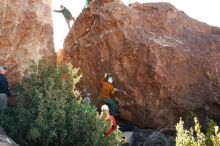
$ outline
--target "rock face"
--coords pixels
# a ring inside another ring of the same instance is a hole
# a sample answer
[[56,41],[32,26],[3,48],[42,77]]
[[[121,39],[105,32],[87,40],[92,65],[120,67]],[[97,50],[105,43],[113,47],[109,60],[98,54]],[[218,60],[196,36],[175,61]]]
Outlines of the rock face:
[[83,74],[83,78],[81,82],[81,87],[85,87],[97,98],[101,87],[100,83],[100,79],[106,71],[112,73],[115,87],[124,90],[124,94],[118,93],[114,98],[117,102],[118,106],[119,116],[141,127],[160,128],[165,127],[172,128],[181,117],[189,123],[196,114],[203,121],[208,115],[213,117],[220,116],[220,28],[208,26],[207,24],[200,22],[189,17],[183,12],[178,10],[169,3],[155,3],[141,4],[137,3],[127,6],[118,1],[110,0],[106,1],[96,0],[91,6],[91,12],[85,9],[77,19],[71,32],[67,37],[65,41],[63,54],[66,58],[70,58],[73,65],[80,68]]
[[14,142],[10,137],[8,137],[3,128],[0,127],[0,146],[20,146]]
[[1,22],[0,29],[0,66],[8,66],[10,70],[8,77],[9,80],[12,84],[18,81],[21,77],[24,71],[28,66],[31,62],[31,60],[37,61],[43,56],[50,57],[55,56],[55,52],[53,42],[53,35],[51,9],[51,0],[15,0],[17,1],[0,0],[0,24]]

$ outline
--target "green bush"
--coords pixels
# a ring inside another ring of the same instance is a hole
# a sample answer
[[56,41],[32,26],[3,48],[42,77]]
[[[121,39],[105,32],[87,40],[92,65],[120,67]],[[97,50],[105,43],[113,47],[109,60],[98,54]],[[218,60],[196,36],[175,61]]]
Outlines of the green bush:
[[206,135],[206,145],[208,146],[212,146],[213,144],[213,142],[211,138],[214,134],[215,136],[215,128],[214,127],[218,125],[212,120],[210,120],[208,124],[208,127]]
[[220,146],[220,133],[219,128],[220,127],[216,126],[213,128],[215,129],[215,133],[211,136],[211,139],[213,143],[213,146]]
[[216,125],[212,120],[209,122],[207,131],[206,135],[202,132],[201,131],[201,127],[199,123],[197,118],[195,116],[194,120],[195,124],[194,128],[190,128],[190,130],[184,129],[184,120],[183,122],[181,118],[178,124],[177,122],[176,128],[177,132],[176,141],[176,146],[220,146],[220,133],[218,129],[218,126],[214,126]]
[[78,69],[73,69],[72,66],[62,64],[58,65],[42,60],[37,64],[33,64],[25,74],[22,83],[17,86],[15,90],[17,101],[17,108],[9,108],[6,110],[0,112],[0,125],[5,128],[7,133],[18,143],[23,146],[62,146],[60,145],[67,146],[107,146],[111,145],[116,146],[120,144],[120,133],[117,131],[109,137],[105,138],[103,134],[106,130],[107,126],[105,122],[98,118],[98,114],[96,108],[90,105],[85,105],[76,100],[80,93],[76,89],[76,85],[79,81],[81,77],[78,72]]

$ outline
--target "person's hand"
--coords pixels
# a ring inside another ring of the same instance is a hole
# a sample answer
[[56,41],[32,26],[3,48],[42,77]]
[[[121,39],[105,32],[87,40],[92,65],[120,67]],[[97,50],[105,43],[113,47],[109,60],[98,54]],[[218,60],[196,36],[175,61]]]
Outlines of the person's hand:
[[108,73],[105,73],[104,77],[105,79],[108,75]]
[[114,88],[114,91],[117,92],[119,90],[116,88]]

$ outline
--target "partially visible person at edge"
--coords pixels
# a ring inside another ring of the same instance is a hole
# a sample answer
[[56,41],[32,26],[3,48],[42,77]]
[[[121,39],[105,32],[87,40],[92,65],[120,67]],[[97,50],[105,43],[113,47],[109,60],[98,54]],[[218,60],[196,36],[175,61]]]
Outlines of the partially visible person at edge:
[[85,8],[89,8],[91,6],[91,2],[92,3],[96,0],[85,0]]
[[70,22],[72,19],[75,23],[75,18],[73,17],[71,13],[67,8],[62,5],[60,6],[61,10],[53,10],[53,11],[58,13],[62,13],[65,19],[68,26],[69,30],[71,29]]
[[85,8],[89,10],[91,14],[93,12],[92,9],[92,3],[96,2],[94,1],[96,0],[85,0]]
[[9,90],[9,86],[7,80],[8,79],[4,76],[6,75],[8,71],[7,67],[4,67],[0,66],[0,109],[2,110],[7,108],[7,103],[8,99],[11,95],[11,94]]
[[117,128],[117,124],[115,119],[114,116],[110,115],[108,106],[106,105],[102,105],[101,109],[101,113],[100,118],[103,118],[101,119],[105,120],[106,123],[109,124],[109,129],[103,134],[107,137],[110,136]]
[[109,106],[111,114],[114,116],[117,116],[116,109],[116,105],[113,99],[112,98],[115,93],[115,91],[118,91],[116,90],[118,89],[114,88],[113,83],[113,79],[111,75],[107,73],[106,72],[104,76],[101,80],[102,87],[100,96],[101,100],[101,101],[103,104],[107,104]]
[[85,8],[89,8],[90,2],[92,0],[85,0]]

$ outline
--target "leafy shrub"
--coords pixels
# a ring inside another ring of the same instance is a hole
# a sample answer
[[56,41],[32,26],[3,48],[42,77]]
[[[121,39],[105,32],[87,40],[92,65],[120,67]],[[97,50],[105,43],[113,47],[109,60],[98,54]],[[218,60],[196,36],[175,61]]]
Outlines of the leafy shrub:
[[[199,123],[197,118],[195,117],[194,119],[195,125],[193,129],[191,126],[190,130],[184,129],[184,122],[181,118],[178,124],[177,122],[176,128],[177,132],[176,141],[176,145],[179,146],[220,146],[220,133],[218,129],[218,126],[214,126],[216,125],[212,120],[209,122],[207,131],[206,135],[202,132],[201,131],[201,127]],[[214,130],[215,128],[215,132]]]
[[214,127],[218,125],[212,120],[210,120],[208,124],[208,126],[206,136],[206,145],[208,146],[212,146],[213,144],[213,142],[211,138],[214,134],[215,136],[215,128]]
[[211,136],[211,139],[213,143],[213,146],[220,146],[220,134],[219,127],[217,126],[214,127],[215,131],[215,134]]
[[81,77],[78,72],[78,69],[74,69],[69,65],[60,64],[58,65],[42,60],[37,64],[33,64],[27,72],[26,72],[22,83],[17,86],[15,90],[17,99],[17,108],[9,108],[6,110],[0,112],[0,125],[5,128],[9,136],[10,136],[22,146],[61,146],[59,145],[68,146],[72,145],[77,146],[107,146],[111,145],[116,146],[120,144],[120,133],[117,131],[109,137],[103,137],[107,126],[105,122],[98,118],[98,114],[96,109],[94,106],[81,104],[76,98],[80,94],[76,89],[76,85],[79,81]]

